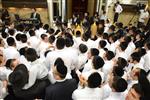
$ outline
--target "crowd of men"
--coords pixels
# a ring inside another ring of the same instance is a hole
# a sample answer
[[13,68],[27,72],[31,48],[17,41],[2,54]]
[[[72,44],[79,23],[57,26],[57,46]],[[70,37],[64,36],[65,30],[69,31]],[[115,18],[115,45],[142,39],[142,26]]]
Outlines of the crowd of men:
[[15,26],[13,22],[8,24],[4,26],[1,33],[0,42],[0,98],[6,100],[32,100],[36,99],[53,100],[149,100],[150,98],[150,31],[147,26],[143,25],[141,27],[137,27],[132,25],[124,26],[123,22],[118,22],[114,25],[112,25],[105,15],[104,11],[103,16],[99,17],[97,12],[93,17],[89,18],[88,12],[87,14],[86,12],[82,21],[78,16],[74,15],[71,21],[71,27],[69,27],[67,23],[61,23],[57,24],[58,29],[55,29],[46,24],[41,23],[36,25],[31,26],[28,30],[21,24]]

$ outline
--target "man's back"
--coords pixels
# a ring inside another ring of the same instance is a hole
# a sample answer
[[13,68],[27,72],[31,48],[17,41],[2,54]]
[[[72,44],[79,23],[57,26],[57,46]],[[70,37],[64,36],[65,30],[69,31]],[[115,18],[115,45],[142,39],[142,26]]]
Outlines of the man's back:
[[67,80],[60,82],[56,82],[56,83],[49,86],[46,90],[46,95],[45,100],[72,100],[72,96],[71,98],[73,91],[77,88],[77,84],[76,80],[72,79],[67,79]]

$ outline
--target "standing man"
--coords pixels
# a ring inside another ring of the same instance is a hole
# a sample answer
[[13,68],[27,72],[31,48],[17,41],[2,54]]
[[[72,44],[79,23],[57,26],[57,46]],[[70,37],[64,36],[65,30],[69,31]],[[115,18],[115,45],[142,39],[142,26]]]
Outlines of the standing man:
[[115,10],[114,19],[114,23],[118,21],[119,15],[123,10],[123,9],[119,2],[118,1],[115,5],[115,9],[113,10]]
[[56,82],[48,87],[47,87],[46,91],[45,100],[72,100],[72,95],[73,91],[77,88],[77,83],[75,79],[66,79],[67,72],[67,68],[64,63],[64,62],[61,58],[57,58],[52,69],[53,76],[56,81]]
[[32,23],[35,25],[37,25],[41,23],[41,18],[39,13],[37,13],[35,8],[33,9],[32,10],[31,17],[29,17],[33,19]]
[[148,9],[141,9],[140,12],[140,14],[137,27],[140,28],[145,24],[147,18],[148,19],[149,18],[149,14],[147,10]]

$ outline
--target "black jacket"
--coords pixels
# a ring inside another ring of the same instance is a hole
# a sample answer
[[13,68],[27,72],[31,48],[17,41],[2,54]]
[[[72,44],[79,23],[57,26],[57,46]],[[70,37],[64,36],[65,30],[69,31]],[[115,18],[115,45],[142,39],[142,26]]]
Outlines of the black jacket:
[[49,86],[46,90],[46,95],[45,100],[72,100],[72,95],[73,91],[77,88],[77,83],[75,79],[68,79],[62,82],[56,82],[56,83]]

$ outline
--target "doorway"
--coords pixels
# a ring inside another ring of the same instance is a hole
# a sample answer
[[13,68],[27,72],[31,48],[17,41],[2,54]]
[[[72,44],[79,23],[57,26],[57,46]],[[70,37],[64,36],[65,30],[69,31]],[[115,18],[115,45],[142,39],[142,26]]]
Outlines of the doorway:
[[88,0],[72,0],[72,13],[76,13],[81,15],[81,16],[85,13],[83,12],[87,12],[87,10]]

